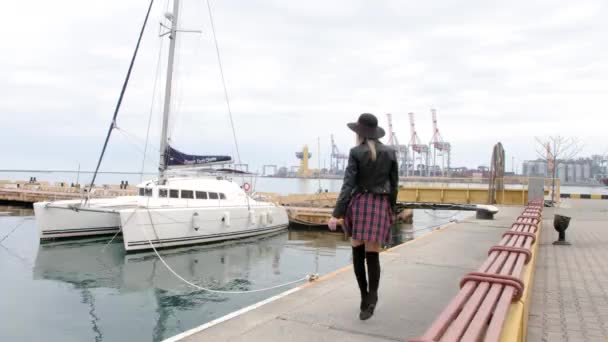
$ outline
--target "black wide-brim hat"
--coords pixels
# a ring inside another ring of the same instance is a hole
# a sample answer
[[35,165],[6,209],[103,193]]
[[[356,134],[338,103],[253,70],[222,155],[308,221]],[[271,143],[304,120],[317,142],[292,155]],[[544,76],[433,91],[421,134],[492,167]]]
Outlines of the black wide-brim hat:
[[352,122],[347,124],[348,127],[362,137],[366,138],[377,139],[382,138],[385,134],[384,129],[378,126],[378,121],[376,117],[372,114],[368,113],[362,113],[359,117],[357,122]]

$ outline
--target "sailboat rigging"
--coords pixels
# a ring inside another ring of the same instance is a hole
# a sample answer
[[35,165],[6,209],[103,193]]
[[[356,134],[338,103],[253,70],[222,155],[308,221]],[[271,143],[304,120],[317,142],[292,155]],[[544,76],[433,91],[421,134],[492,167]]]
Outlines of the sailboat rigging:
[[[143,182],[137,186],[138,192],[137,196],[109,199],[93,199],[84,205],[68,201],[35,203],[34,207],[41,238],[90,235],[115,233],[118,229],[122,229],[124,245],[127,251],[178,246],[229,240],[277,232],[286,228],[288,221],[285,208],[272,203],[255,200],[225,173],[216,171],[190,176],[178,176],[168,173],[172,169],[231,163],[231,157],[222,155],[192,155],[181,152],[171,146],[168,137],[168,125],[171,112],[171,97],[176,43],[179,32],[193,32],[178,29],[180,0],[173,0],[173,11],[165,16],[171,23],[168,33],[161,35],[170,39],[161,130],[159,173],[157,179]],[[234,139],[236,145],[236,136],[225,83],[222,82],[230,116]],[[213,29],[216,51],[223,80],[219,50]],[[212,24],[211,8],[208,4]],[[237,143],[237,156],[240,161]]]

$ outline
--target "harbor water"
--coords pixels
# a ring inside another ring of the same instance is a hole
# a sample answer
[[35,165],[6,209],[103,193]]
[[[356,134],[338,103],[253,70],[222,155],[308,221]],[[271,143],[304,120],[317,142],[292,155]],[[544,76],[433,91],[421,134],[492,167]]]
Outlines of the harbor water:
[[[0,245],[0,271],[3,275],[0,291],[3,295],[0,315],[3,319],[0,341],[159,341],[277,294],[299,284],[264,292],[243,294],[214,294],[189,287],[170,273],[153,253],[126,254],[120,237],[108,244],[110,237],[62,241],[39,244],[36,225],[30,209],[2,206],[0,210],[0,239],[7,236]],[[351,247],[342,233],[291,227],[288,231],[272,236],[213,245],[187,247],[160,251],[163,258],[182,277],[202,286],[229,291],[253,290],[286,283],[312,273],[325,274],[351,263]],[[399,244],[452,220],[466,217],[469,213],[447,212],[428,212],[416,210],[414,224],[393,227],[391,246]]]

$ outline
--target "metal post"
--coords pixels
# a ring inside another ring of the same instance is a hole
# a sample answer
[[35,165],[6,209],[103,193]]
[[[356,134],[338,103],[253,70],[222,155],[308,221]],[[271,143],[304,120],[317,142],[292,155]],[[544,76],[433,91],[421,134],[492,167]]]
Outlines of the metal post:
[[323,192],[322,191],[321,182],[321,170],[320,153],[320,137],[318,137],[318,177],[319,193]]
[[79,184],[79,180],[80,168],[80,163],[78,164],[77,177],[76,184]]
[[167,134],[171,102],[172,77],[173,73],[174,56],[177,37],[177,30],[179,6],[179,0],[174,0],[172,16],[168,16],[168,18],[171,22],[171,28],[169,36],[170,42],[165,90],[165,98],[163,111],[162,132],[161,130],[160,152],[159,175],[159,183],[162,184],[165,182],[165,175],[164,173],[167,167],[167,161],[168,139]]

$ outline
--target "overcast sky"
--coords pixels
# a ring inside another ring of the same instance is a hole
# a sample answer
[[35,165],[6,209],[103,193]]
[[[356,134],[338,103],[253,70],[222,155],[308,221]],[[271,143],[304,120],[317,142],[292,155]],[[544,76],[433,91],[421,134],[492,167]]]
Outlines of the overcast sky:
[[[359,1],[213,0],[212,5],[225,75],[243,161],[260,170],[262,164],[297,165],[294,153],[307,143],[316,157],[318,136],[321,142],[321,163],[329,163],[330,135],[334,134],[340,149],[347,152],[355,140],[345,124],[364,112],[374,113],[386,129],[386,113],[392,113],[398,140],[407,143],[410,133],[407,112],[415,112],[418,135],[427,144],[432,136],[430,108],[437,108],[440,132],[453,146],[452,166],[488,165],[493,144],[500,141],[504,144],[510,171],[512,156],[516,163],[535,157],[534,137],[558,134],[579,137],[585,145],[584,154],[607,153],[608,55],[608,2],[604,0],[555,1],[479,1]],[[80,162],[83,169],[94,169],[147,7],[148,0],[48,1],[10,1],[2,4],[4,29],[0,59],[1,168],[75,169]],[[182,0],[183,29],[203,30],[202,34],[184,33],[179,36],[171,135],[174,147],[188,153],[210,154],[235,153],[205,1]],[[113,133],[103,170],[139,171],[149,115],[152,108],[148,170],[154,170],[158,159],[161,100],[166,65],[167,39],[158,37],[160,23],[168,1],[156,1],[118,121],[121,130]],[[158,56],[161,48],[160,74],[153,103]]]

